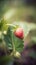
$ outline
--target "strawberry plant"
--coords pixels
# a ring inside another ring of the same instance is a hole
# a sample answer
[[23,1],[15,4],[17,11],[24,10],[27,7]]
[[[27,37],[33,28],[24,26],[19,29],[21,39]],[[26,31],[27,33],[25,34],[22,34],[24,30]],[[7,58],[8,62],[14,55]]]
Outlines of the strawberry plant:
[[[14,26],[7,26],[7,24],[5,23],[4,19],[0,21],[0,57],[1,59],[0,59],[0,63],[4,63],[5,65],[7,65],[7,64],[5,64],[7,62],[10,60],[14,61],[15,58],[21,58],[21,54],[20,53],[21,53],[24,47],[24,44],[23,43],[25,42],[23,41],[23,30],[21,28],[19,28],[19,26],[16,25],[16,26],[14,25]],[[16,32],[14,33],[14,32]],[[17,27],[18,27],[18,28]],[[17,30],[18,29],[18,30]],[[9,64],[8,65],[9,65]]]

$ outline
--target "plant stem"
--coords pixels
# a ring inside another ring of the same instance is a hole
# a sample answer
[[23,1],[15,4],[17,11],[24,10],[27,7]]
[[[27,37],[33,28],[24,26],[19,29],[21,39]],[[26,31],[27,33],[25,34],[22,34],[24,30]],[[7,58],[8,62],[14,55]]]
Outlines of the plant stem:
[[12,35],[12,42],[13,52],[13,56],[15,53],[15,47],[13,37],[13,33]]

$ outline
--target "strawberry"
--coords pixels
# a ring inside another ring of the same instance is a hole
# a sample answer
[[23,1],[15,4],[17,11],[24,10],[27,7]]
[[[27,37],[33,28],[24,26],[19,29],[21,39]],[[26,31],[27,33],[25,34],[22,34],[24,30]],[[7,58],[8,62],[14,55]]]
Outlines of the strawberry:
[[14,31],[15,36],[22,39],[24,35],[23,34],[23,29],[21,28],[17,28],[15,32]]

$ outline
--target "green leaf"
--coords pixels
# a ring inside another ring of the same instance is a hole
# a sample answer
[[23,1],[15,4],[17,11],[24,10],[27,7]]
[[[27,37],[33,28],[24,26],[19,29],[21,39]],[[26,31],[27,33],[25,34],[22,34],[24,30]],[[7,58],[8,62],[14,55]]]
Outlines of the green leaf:
[[4,57],[0,57],[0,64],[3,65],[10,65],[11,63],[12,61],[13,63],[13,58],[10,56],[2,56]]
[[17,38],[14,34],[12,30],[12,27],[11,26],[8,28],[7,35],[5,35],[5,38],[4,38],[6,42],[8,48],[11,49],[16,50],[14,51],[22,52],[23,48],[24,48],[24,44],[22,43],[24,43],[23,39]]
[[0,22],[0,31],[2,31],[7,30],[8,26],[7,27],[6,22],[3,18]]
[[4,35],[4,39],[6,43],[6,46],[9,48],[7,49],[12,49],[12,34],[11,27],[8,27],[7,33],[8,34]]
[[22,52],[23,48],[24,48],[24,44],[22,43],[24,43],[23,39],[17,38],[14,34],[13,32],[13,41],[15,48],[16,51],[21,52]]

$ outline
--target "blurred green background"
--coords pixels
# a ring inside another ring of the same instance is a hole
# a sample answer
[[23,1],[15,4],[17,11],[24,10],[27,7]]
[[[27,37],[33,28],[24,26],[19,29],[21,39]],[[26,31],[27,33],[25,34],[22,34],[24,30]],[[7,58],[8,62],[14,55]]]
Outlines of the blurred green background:
[[28,1],[30,0],[0,0],[0,19],[4,16],[7,11],[8,13],[8,10],[12,9],[13,10],[14,8],[14,12],[16,10],[15,14],[14,15],[13,17],[12,15],[10,22],[18,20],[23,20],[24,21],[27,17],[28,16],[33,16],[36,20],[35,16],[36,18],[36,5],[34,5],[32,0]]
[[[7,23],[11,23],[15,22],[13,23],[17,22],[15,23],[19,25],[21,24],[21,27],[25,28],[24,29],[25,37],[27,35],[30,30],[35,28],[36,30],[36,23],[35,25],[36,21],[36,1],[34,0],[0,0],[0,21],[3,17],[5,21],[6,19]],[[24,24],[24,25],[23,26],[23,24]]]

